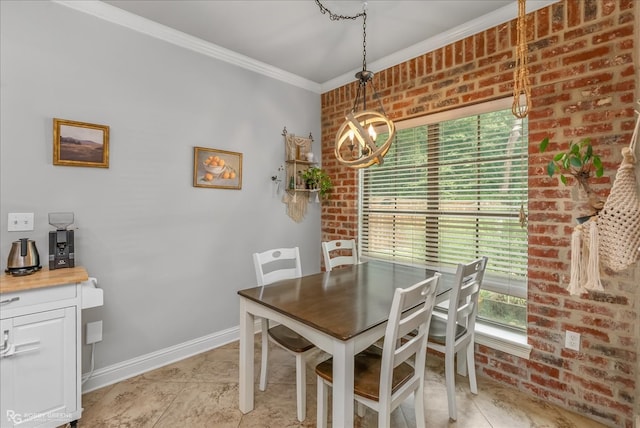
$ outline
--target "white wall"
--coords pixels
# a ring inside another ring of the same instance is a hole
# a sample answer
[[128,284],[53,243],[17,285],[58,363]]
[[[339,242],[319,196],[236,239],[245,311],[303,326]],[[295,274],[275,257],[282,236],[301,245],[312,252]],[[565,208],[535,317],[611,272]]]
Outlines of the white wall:
[[[2,1],[0,31],[1,138],[0,143],[0,259],[4,270],[11,242],[25,236],[35,240],[44,266],[48,251],[48,212],[71,211],[75,213],[77,264],[84,266],[104,290],[105,306],[83,311],[84,321],[104,320],[104,340],[97,345],[96,368],[109,366],[239,325],[237,290],[255,285],[251,253],[279,246],[300,246],[304,273],[320,271],[320,206],[311,205],[304,223],[298,224],[287,217],[284,203],[273,192],[271,177],[284,160],[283,127],[296,134],[315,135],[314,152],[320,157],[320,95],[166,43],[51,2]],[[110,168],[52,166],[52,118],[110,125]],[[196,188],[192,186],[194,145],[244,153],[242,190]],[[7,232],[8,212],[35,212],[34,232]],[[83,347],[85,372],[89,347]]]

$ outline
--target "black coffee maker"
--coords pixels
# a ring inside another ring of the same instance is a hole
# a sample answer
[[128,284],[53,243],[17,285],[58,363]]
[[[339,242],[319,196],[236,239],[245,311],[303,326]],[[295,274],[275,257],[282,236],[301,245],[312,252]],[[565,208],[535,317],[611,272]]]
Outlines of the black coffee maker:
[[74,221],[74,213],[49,213],[49,224],[57,229],[49,232],[49,270],[64,268],[75,267],[74,239],[74,230],[67,229]]

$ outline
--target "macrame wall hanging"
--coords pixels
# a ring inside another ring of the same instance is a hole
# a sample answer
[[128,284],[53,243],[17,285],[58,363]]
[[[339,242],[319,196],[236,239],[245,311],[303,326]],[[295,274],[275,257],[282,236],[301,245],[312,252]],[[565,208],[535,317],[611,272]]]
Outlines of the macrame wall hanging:
[[[311,148],[313,140],[311,134],[306,138],[297,136],[288,132],[285,126],[283,133],[285,144],[286,171],[285,190],[282,201],[287,207],[287,215],[296,222],[301,222],[304,218],[306,214],[310,196],[309,192],[300,192],[297,190],[298,184],[298,164],[310,164],[312,160],[312,155]],[[288,181],[293,179],[293,184]]]
[[635,174],[636,150],[640,125],[640,115],[639,113],[629,147],[622,148],[623,160],[617,172],[610,194],[601,211],[586,222],[577,226],[572,234],[571,249],[571,277],[568,289],[571,295],[580,294],[587,290],[603,291],[600,276],[600,264],[616,272],[621,272],[640,260],[640,197]]

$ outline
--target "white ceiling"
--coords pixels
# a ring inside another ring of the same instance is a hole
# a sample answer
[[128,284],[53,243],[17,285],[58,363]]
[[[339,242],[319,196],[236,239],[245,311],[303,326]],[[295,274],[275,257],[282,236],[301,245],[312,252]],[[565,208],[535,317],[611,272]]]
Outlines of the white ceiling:
[[[110,0],[102,2],[100,13],[92,13],[120,23],[151,34],[167,27],[190,36],[196,40],[240,54],[240,61],[257,61],[264,67],[272,67],[316,84],[324,90],[355,80],[354,73],[362,69],[363,19],[331,21],[328,15],[322,14],[314,0],[233,0],[229,1],[217,0]],[[375,72],[456,40],[514,18],[517,14],[517,0],[450,0],[394,1],[370,0],[367,4],[366,48],[367,68]],[[338,0],[321,0],[324,6],[336,14],[351,16],[363,11],[363,1]],[[527,12],[543,7],[558,0],[527,0]],[[77,9],[80,2],[62,0],[57,2]],[[116,11],[120,14],[108,18],[104,16]]]

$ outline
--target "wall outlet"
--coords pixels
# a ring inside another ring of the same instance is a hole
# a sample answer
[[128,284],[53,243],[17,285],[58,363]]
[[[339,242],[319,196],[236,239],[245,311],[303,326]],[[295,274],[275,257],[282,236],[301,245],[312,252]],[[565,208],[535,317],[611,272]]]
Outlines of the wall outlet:
[[566,334],[565,339],[565,347],[572,350],[577,351],[581,350],[580,349],[580,335],[579,333],[567,330],[565,333]]
[[8,231],[34,231],[34,213],[8,213]]
[[86,344],[91,344],[102,341],[102,321],[97,321],[95,322],[87,323],[86,328]]

